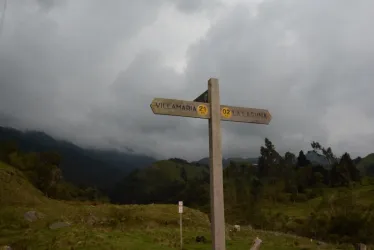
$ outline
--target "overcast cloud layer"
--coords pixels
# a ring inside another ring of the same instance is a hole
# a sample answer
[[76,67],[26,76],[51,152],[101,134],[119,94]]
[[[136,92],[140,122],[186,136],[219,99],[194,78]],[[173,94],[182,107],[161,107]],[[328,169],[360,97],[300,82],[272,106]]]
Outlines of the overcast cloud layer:
[[346,0],[286,0],[280,1],[220,0],[53,0],[13,0],[8,2],[0,39],[0,124],[25,129],[38,129],[85,146],[120,148],[129,147],[137,152],[161,157],[178,157],[194,160],[208,155],[208,132],[206,120],[153,115],[149,106],[154,97],[192,100],[207,89],[207,80],[212,76],[220,79],[221,102],[225,104],[269,109],[274,119],[269,126],[223,122],[223,144],[224,156],[257,156],[265,136],[273,141],[280,152],[307,150],[312,139],[331,146],[337,154],[347,151],[362,156],[374,151],[374,63],[373,0],[350,1]]

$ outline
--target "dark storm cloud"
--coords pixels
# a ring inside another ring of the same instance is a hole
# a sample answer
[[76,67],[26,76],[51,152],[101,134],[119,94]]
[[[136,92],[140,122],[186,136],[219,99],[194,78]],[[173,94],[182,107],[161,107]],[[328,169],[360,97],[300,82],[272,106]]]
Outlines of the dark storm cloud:
[[[11,14],[8,18],[2,39],[0,48],[1,106],[2,111],[14,114],[30,126],[39,127],[50,129],[57,133],[61,133],[61,126],[72,124],[77,127],[79,123],[84,123],[88,112],[95,103],[100,102],[103,96],[103,87],[102,80],[106,74],[105,67],[109,59],[116,50],[120,42],[125,42],[138,32],[143,26],[153,22],[157,16],[159,1],[138,1],[134,4],[129,5],[121,1],[113,1],[109,4],[99,4],[103,1],[84,1],[73,5],[73,1],[69,1],[69,8],[56,9],[48,14],[38,12],[26,11],[27,7],[31,9],[35,5],[30,1],[22,5],[18,0],[8,4],[8,10]],[[66,17],[52,18],[51,16],[58,16],[58,11],[66,11],[70,15]],[[64,120],[62,125],[60,120]]]
[[66,1],[64,0],[37,0],[37,1],[42,8],[43,9],[48,11],[49,10],[50,10],[56,6],[60,6],[66,4]]
[[[191,49],[191,57],[187,74],[199,79],[206,78],[210,75],[218,75],[221,81],[222,102],[269,109],[273,115],[273,120],[269,127],[227,124],[227,128],[241,135],[260,135],[270,137],[282,151],[299,147],[315,139],[327,143],[332,130],[342,124],[334,123],[328,128],[320,120],[333,119],[325,116],[328,108],[332,105],[354,99],[352,105],[359,107],[362,99],[357,95],[360,91],[363,99],[372,98],[373,85],[369,79],[373,79],[373,47],[371,46],[374,36],[370,31],[370,10],[374,5],[372,1],[365,1],[358,5],[337,1],[268,1],[260,6],[257,19],[252,19],[246,8],[238,7],[225,19],[216,24],[210,31],[206,39]],[[296,43],[286,47],[288,40],[292,39],[294,33]],[[354,150],[347,143],[345,150]],[[365,95],[362,91],[368,91]],[[357,128],[361,127],[359,122]]]
[[[252,16],[254,4],[244,1],[226,9],[224,2],[214,1],[87,1],[67,1],[63,4],[57,1],[10,1],[3,34],[0,38],[0,113],[15,117],[6,121],[23,128],[41,129],[84,145],[121,148],[128,147],[136,151],[164,157],[181,157],[192,159],[208,156],[207,120],[152,115],[149,105],[154,97],[192,100],[206,90],[209,77],[217,77],[220,81],[221,103],[231,105],[270,109],[273,119],[270,126],[222,122],[224,156],[256,156],[265,136],[270,138],[281,152],[308,149],[310,141],[315,140],[329,144],[339,152],[347,151],[363,154],[370,152],[374,133],[374,112],[371,106],[374,88],[374,35],[371,31],[373,0],[354,2],[337,0],[327,1],[264,1],[258,6],[256,18]],[[186,70],[180,74],[164,63],[179,47],[174,41],[182,43],[184,39],[175,39],[187,33],[198,38],[188,49]],[[201,19],[201,26],[209,18],[215,18],[205,35],[193,25],[188,31],[184,28],[189,16]],[[154,31],[151,25],[162,17],[169,26],[156,26],[160,31]],[[183,13],[169,12],[173,8]],[[151,30],[152,36],[143,35]],[[42,6],[46,11],[37,11]],[[178,14],[181,19],[172,19]],[[166,28],[174,33],[167,33]]]
[[193,0],[189,1],[177,0],[177,8],[188,13],[191,12],[195,11],[201,7],[203,3],[203,1],[201,0]]
[[219,1],[209,0],[187,0],[189,1],[181,0],[169,0],[172,2],[176,5],[177,9],[184,13],[185,13],[189,14],[194,12],[201,11],[209,9],[211,10],[221,5]]

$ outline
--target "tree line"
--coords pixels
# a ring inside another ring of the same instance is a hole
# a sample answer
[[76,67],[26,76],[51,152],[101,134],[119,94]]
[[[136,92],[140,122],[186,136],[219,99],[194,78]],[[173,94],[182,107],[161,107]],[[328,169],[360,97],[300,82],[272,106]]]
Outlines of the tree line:
[[[260,155],[257,165],[232,161],[228,167],[223,170],[224,184],[225,210],[226,222],[234,224],[251,225],[256,228],[292,232],[296,234],[330,241],[343,242],[362,242],[367,243],[374,242],[371,236],[374,235],[374,213],[370,204],[363,205],[354,195],[354,191],[368,185],[374,190],[374,181],[361,173],[356,166],[360,159],[351,159],[349,153],[344,153],[341,157],[337,157],[330,147],[326,148],[316,141],[311,143],[312,150],[326,159],[327,165],[311,163],[302,150],[296,155],[288,151],[283,155],[277,152],[274,145],[269,139],[265,139],[264,145],[260,149]],[[176,204],[179,200],[183,200],[186,206],[199,209],[209,214],[210,208],[209,168],[205,165],[197,166],[181,159],[170,159],[159,167],[134,171],[121,182],[110,196],[113,202],[123,204],[138,203],[142,204],[157,203],[169,203]],[[317,202],[311,211],[305,212],[312,200]],[[290,208],[296,210],[294,215],[286,210]]]
[[[260,228],[290,232],[290,231],[300,235],[338,242],[359,242],[373,243],[374,225],[374,212],[372,202],[370,198],[368,204],[362,204],[359,198],[354,196],[354,191],[368,185],[374,192],[374,182],[372,178],[363,175],[356,166],[360,158],[353,160],[347,152],[340,157],[336,157],[331,148],[325,148],[317,142],[312,142],[311,146],[314,152],[324,156],[329,164],[325,166],[311,163],[302,151],[296,156],[288,151],[283,157],[278,153],[270,140],[265,139],[265,145],[260,148],[261,155],[256,168],[242,164],[233,163],[224,171],[225,177],[225,205],[230,212],[227,218],[239,223],[249,223]],[[280,209],[273,209],[285,203],[284,209],[295,207],[299,209],[294,216]],[[307,210],[308,201],[319,201],[310,213],[306,213],[301,210]],[[298,217],[297,212],[303,215]]]
[[[363,203],[354,191],[366,186],[374,190],[374,180],[362,173],[356,168],[361,158],[353,159],[346,153],[339,157],[334,154],[331,148],[325,148],[317,142],[310,143],[312,150],[326,159],[327,165],[311,163],[302,150],[296,155],[290,152],[281,155],[269,139],[265,139],[264,144],[260,149],[260,155],[257,165],[233,161],[223,170],[226,222],[234,224],[251,225],[256,228],[289,232],[309,237],[338,242],[353,242],[374,243],[374,210],[370,200]],[[209,166],[193,164],[181,159],[171,159],[155,163],[150,167],[133,171],[106,194],[93,187],[76,186],[65,180],[59,166],[62,160],[58,152],[22,152],[13,141],[0,142],[0,160],[22,171],[31,183],[48,197],[63,200],[89,200],[99,202],[109,202],[121,204],[133,204],[166,203],[175,204],[182,199],[186,206],[198,209],[209,214],[210,208]],[[307,209],[310,203],[316,201],[311,211]],[[295,209],[294,214],[286,210]]]

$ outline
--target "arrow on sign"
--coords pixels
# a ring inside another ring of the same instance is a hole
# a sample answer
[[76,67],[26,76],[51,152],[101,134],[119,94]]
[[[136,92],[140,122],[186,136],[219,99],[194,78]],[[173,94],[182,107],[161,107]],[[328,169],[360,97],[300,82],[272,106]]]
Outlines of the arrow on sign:
[[206,103],[188,101],[171,99],[155,98],[150,105],[152,110],[154,114],[162,115],[177,116],[189,117],[206,119],[210,119],[210,105]]
[[207,90],[194,100],[194,102],[201,102],[208,103],[208,90]]

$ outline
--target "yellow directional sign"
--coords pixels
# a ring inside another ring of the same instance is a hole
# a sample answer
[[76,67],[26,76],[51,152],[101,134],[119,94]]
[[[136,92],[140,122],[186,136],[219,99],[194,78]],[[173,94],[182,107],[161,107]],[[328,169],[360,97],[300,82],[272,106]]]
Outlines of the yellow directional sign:
[[188,101],[172,99],[154,98],[150,106],[154,114],[162,115],[177,116],[190,117],[197,118],[210,119],[210,105],[206,103]]
[[269,124],[272,118],[272,117],[268,110],[251,108],[239,107],[221,105],[221,120],[236,122],[250,123],[261,124]]
[[[182,100],[160,98],[156,98],[152,101],[151,108],[154,114],[162,115],[177,116],[199,118],[206,119],[210,119],[210,104],[208,103],[195,102]],[[227,121],[248,123],[265,124],[269,124],[272,118],[272,117],[268,110],[262,109],[249,108],[229,106],[225,105],[221,105],[220,113],[221,117],[221,120]]]

